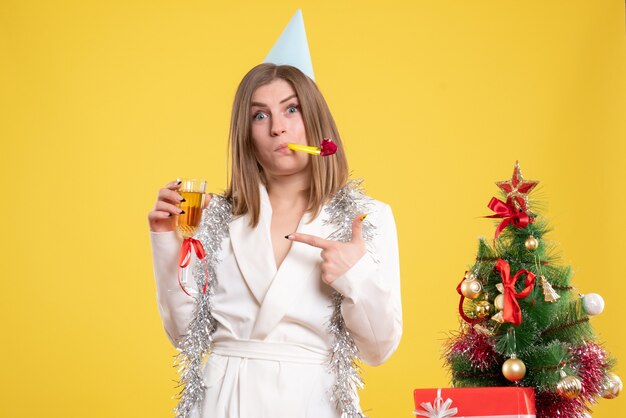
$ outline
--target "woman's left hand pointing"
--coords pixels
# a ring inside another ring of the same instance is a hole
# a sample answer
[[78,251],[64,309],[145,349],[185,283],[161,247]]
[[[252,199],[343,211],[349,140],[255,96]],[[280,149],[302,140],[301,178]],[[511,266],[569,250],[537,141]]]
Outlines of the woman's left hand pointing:
[[321,249],[321,257],[323,261],[321,268],[321,277],[324,282],[330,285],[333,281],[344,274],[362,258],[367,251],[366,247],[362,234],[362,222],[366,215],[359,215],[352,221],[352,237],[350,241],[344,243],[336,241],[328,240],[312,235],[297,233],[293,233],[284,237],[292,241],[304,243]]

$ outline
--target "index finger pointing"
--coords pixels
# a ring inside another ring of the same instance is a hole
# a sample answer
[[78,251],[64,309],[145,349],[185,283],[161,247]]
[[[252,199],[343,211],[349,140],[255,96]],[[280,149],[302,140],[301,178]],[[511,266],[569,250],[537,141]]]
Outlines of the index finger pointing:
[[320,249],[328,249],[333,243],[333,241],[323,239],[319,237],[312,235],[300,233],[293,233],[286,236],[285,238],[290,239],[288,240],[304,243]]

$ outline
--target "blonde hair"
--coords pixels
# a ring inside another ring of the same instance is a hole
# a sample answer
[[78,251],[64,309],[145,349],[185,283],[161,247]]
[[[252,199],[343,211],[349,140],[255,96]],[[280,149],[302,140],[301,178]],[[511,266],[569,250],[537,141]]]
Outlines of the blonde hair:
[[259,182],[265,183],[265,178],[255,156],[255,150],[251,135],[251,98],[256,89],[277,79],[285,80],[292,86],[298,98],[307,139],[308,145],[319,147],[322,139],[329,136],[339,147],[333,156],[310,158],[310,173],[309,204],[307,211],[313,215],[311,219],[318,215],[323,204],[341,188],[348,181],[348,166],[340,136],[330,111],[321,93],[314,82],[295,67],[286,65],[260,64],[249,71],[242,80],[235,95],[232,112],[229,139],[229,147],[231,159],[231,170],[226,196],[233,204],[233,215],[240,215],[250,213],[252,228],[259,224],[260,206]]

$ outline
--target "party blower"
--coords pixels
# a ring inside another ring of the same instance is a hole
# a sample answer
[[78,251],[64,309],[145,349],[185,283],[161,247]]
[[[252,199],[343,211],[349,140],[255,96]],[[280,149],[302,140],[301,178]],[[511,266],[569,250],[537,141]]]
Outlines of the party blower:
[[323,138],[320,147],[309,146],[291,143],[287,144],[288,148],[295,151],[307,153],[312,155],[329,156],[335,154],[337,150],[337,145],[329,138]]

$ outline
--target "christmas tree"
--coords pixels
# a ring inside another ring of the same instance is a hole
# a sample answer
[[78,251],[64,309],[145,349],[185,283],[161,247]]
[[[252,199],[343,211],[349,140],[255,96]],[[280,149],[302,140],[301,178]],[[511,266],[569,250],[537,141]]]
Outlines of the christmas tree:
[[496,213],[486,217],[498,219],[494,240],[480,239],[476,261],[456,289],[460,296],[459,313],[462,319],[461,329],[446,342],[444,358],[451,373],[454,387],[517,386],[535,388],[537,417],[584,417],[599,397],[614,398],[621,392],[622,383],[619,377],[611,372],[614,362],[599,343],[588,318],[602,312],[605,303],[598,294],[581,295],[572,285],[572,268],[558,265],[554,246],[543,237],[549,229],[546,221],[531,209],[528,196],[539,182],[524,179],[517,162],[511,179],[496,183],[502,193],[502,199],[492,198],[488,207]]

